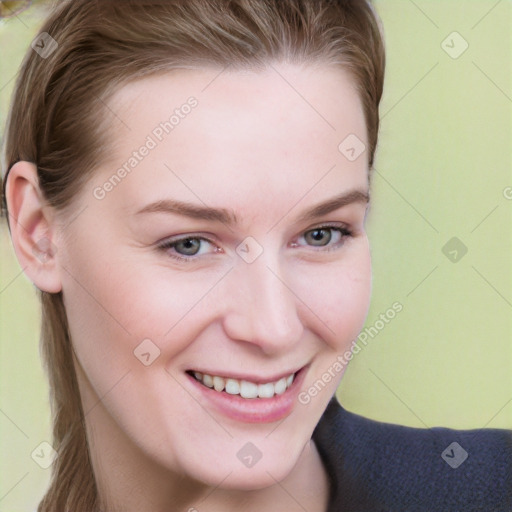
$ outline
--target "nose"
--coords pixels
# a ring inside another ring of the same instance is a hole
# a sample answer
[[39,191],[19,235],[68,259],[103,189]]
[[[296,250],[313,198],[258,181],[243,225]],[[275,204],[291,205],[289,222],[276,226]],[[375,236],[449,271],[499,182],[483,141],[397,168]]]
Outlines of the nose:
[[223,325],[226,333],[231,339],[248,343],[258,346],[265,354],[274,355],[288,351],[300,341],[304,329],[297,306],[302,302],[293,292],[292,284],[287,282],[276,258],[268,257],[265,252],[251,264],[239,259],[229,278],[230,283],[226,283],[229,296],[226,300],[223,318]]

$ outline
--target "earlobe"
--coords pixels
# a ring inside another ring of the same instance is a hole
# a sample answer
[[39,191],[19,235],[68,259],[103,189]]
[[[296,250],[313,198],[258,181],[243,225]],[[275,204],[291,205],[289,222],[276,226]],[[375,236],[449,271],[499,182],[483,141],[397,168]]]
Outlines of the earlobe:
[[39,181],[35,164],[24,161],[19,161],[11,168],[6,178],[6,195],[11,235],[15,251],[19,262],[24,272],[38,289],[51,293],[58,293],[62,290],[58,260],[58,253],[56,241],[56,227],[52,208],[47,204],[39,187]]

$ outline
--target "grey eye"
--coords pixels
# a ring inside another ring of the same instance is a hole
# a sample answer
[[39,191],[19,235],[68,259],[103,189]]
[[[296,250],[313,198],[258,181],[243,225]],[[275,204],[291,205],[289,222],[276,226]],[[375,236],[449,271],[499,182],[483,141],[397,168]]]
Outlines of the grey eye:
[[332,237],[332,228],[317,228],[312,230],[305,232],[304,237],[307,243],[316,246],[322,246],[327,245],[331,241]]
[[201,240],[197,238],[185,238],[174,243],[174,249],[179,253],[184,255],[191,256],[195,255],[200,250]]

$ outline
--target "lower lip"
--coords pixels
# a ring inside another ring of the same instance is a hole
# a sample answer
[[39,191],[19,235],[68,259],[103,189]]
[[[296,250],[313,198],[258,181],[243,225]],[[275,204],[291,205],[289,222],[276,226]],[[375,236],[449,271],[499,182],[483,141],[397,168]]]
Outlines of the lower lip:
[[228,417],[237,421],[249,423],[272,423],[283,419],[291,413],[295,404],[297,403],[297,396],[304,378],[306,371],[306,366],[296,373],[292,384],[282,395],[275,395],[271,398],[259,398],[249,399],[243,398],[239,395],[233,395],[224,391],[219,392],[205,386],[190,375],[186,374],[192,384],[201,394],[202,399],[201,403],[207,406],[212,406],[219,412]]

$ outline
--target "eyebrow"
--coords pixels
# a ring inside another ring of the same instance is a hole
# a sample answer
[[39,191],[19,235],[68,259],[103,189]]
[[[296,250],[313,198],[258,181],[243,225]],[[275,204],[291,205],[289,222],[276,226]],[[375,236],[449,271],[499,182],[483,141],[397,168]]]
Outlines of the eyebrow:
[[[166,199],[153,202],[145,206],[136,212],[136,214],[149,213],[159,213],[176,214],[200,220],[215,221],[228,225],[237,225],[239,222],[236,214],[231,210],[223,208],[216,208],[194,204],[172,199]],[[345,206],[356,203],[368,204],[369,200],[369,193],[362,190],[352,190],[329,199],[312,207],[302,214],[297,220],[300,222],[310,221],[334,211]]]

